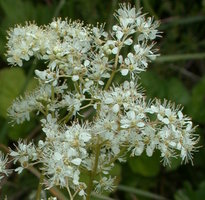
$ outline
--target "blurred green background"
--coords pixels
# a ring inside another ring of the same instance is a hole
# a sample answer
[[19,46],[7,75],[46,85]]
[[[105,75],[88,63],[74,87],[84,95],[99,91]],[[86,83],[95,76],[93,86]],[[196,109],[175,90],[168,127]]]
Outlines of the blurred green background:
[[[40,133],[40,127],[37,119],[12,127],[6,114],[6,110],[16,96],[35,87],[36,81],[33,77],[32,61],[25,63],[25,67],[21,68],[10,68],[7,63],[5,58],[7,30],[16,24],[25,23],[25,21],[34,21],[39,25],[49,23],[53,17],[59,17],[73,19],[79,19],[89,23],[106,22],[106,30],[110,29],[115,20],[112,14],[120,2],[129,2],[139,8],[143,7],[143,12],[148,13],[161,21],[160,31],[163,37],[158,39],[157,47],[161,55],[158,59],[151,64],[147,72],[141,75],[141,84],[146,90],[148,98],[152,98],[157,97],[162,99],[166,98],[184,106],[184,112],[188,115],[192,117],[195,125],[199,125],[196,132],[200,135],[199,153],[195,153],[193,161],[194,165],[189,164],[183,165],[177,160],[173,160],[171,167],[163,167],[157,154],[150,158],[143,156],[136,158],[128,159],[128,163],[121,165],[117,165],[113,171],[113,174],[117,175],[120,185],[110,197],[95,197],[95,199],[143,200],[150,199],[199,200],[205,199],[205,151],[204,147],[205,139],[205,29],[205,0],[138,0],[134,1],[100,0],[0,0],[0,143],[11,146],[19,137],[24,138],[36,138]],[[6,193],[9,200],[25,199],[29,199],[38,184],[38,179],[26,171],[20,177],[14,174],[8,179],[3,181],[4,186],[0,194],[0,200]]]

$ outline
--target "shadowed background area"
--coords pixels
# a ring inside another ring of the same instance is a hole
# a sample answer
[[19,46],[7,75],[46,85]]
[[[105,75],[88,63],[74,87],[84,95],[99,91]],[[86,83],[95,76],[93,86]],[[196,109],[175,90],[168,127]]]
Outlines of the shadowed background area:
[[[82,20],[87,24],[94,24],[106,22],[105,29],[109,31],[115,20],[113,16],[114,10],[118,8],[118,3],[129,2],[138,8],[142,8],[144,13],[148,13],[156,19],[161,21],[160,31],[162,32],[162,38],[158,38],[158,42],[157,46],[161,55],[150,65],[147,72],[141,74],[140,84],[145,88],[148,98],[152,98],[157,97],[162,99],[166,98],[184,106],[184,112],[191,117],[196,125],[198,125],[197,132],[200,136],[199,152],[194,155],[193,164],[181,165],[180,160],[174,159],[170,167],[163,167],[160,161],[160,156],[156,153],[151,159],[144,155],[138,158],[133,158],[123,165],[118,164],[114,169],[112,173],[117,176],[119,185],[113,194],[96,197],[92,199],[144,200],[149,199],[201,200],[205,198],[205,152],[204,148],[205,122],[205,11],[205,0],[157,0],[153,1],[147,0],[124,1],[112,0],[0,0],[0,139],[1,147],[11,145],[20,138],[36,138],[41,134],[38,120],[34,120],[12,127],[7,116],[7,109],[14,98],[26,91],[32,90],[36,86],[37,82],[34,78],[32,60],[25,63],[25,67],[21,68],[10,68],[7,63],[5,55],[6,49],[6,39],[7,31],[16,24],[25,24],[25,21],[34,21],[39,25],[47,24],[55,17],[67,18],[74,20]],[[1,183],[5,185],[0,193],[0,200],[7,194],[9,200],[26,199],[33,199],[31,191],[35,190],[38,183],[38,179],[27,171],[18,176],[13,174]],[[37,63],[41,66],[45,63]]]

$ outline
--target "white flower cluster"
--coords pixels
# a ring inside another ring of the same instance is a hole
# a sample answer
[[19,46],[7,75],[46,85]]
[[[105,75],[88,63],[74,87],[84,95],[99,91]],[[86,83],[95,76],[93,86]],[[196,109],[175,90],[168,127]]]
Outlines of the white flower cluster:
[[[128,5],[122,4],[115,14],[118,24],[113,26],[110,35],[105,32],[102,25],[94,26],[85,26],[81,23],[64,21],[60,19],[55,20],[47,26],[39,27],[33,24],[27,24],[10,30],[8,38],[8,62],[14,65],[22,66],[24,60],[28,60],[32,57],[45,61],[47,67],[42,71],[36,69],[35,73],[40,83],[40,87],[32,93],[16,99],[8,112],[14,122],[21,123],[26,120],[30,120],[30,113],[34,111],[45,115],[41,121],[45,139],[39,141],[36,145],[19,141],[16,150],[11,151],[10,155],[14,158],[14,162],[20,162],[21,166],[15,170],[20,173],[27,166],[39,165],[42,172],[45,176],[45,184],[47,188],[58,186],[66,188],[71,198],[78,194],[89,199],[91,191],[101,192],[103,190],[112,191],[114,180],[108,175],[116,160],[121,162],[126,160],[125,155],[139,156],[145,151],[148,156],[152,156],[155,151],[160,151],[164,164],[169,164],[170,158],[178,156],[184,161],[192,160],[192,153],[199,138],[194,133],[194,128],[190,119],[182,114],[182,109],[166,101],[161,103],[159,100],[147,101],[142,89],[138,88],[138,74],[146,69],[148,65],[157,55],[153,49],[154,44],[153,40],[160,35],[157,29],[159,24]],[[119,85],[115,84],[113,80],[116,74],[120,76],[126,76],[123,83]],[[131,51],[126,56],[122,53],[124,48],[133,44]],[[87,172],[90,176],[90,181],[84,181],[82,176]],[[135,32],[137,34],[136,41],[133,40]],[[70,187],[74,193],[70,192]]]
[[0,181],[4,176],[4,175],[8,176],[11,172],[11,170],[9,169],[7,169],[8,157],[3,155],[2,151],[1,153],[0,151]]
[[[55,102],[50,103],[50,101],[52,94],[52,90],[51,85],[45,84],[41,84],[41,86],[30,93],[27,93],[24,98],[21,96],[17,98],[9,108],[8,111],[8,115],[12,120],[12,122],[16,122],[18,125],[26,120],[30,121],[30,114],[32,111],[36,111],[44,113],[46,109],[47,110],[51,111],[55,109],[56,105],[54,104]],[[63,85],[55,87],[53,92],[58,95],[61,95],[67,87],[66,85]],[[49,102],[45,109],[45,103]]]

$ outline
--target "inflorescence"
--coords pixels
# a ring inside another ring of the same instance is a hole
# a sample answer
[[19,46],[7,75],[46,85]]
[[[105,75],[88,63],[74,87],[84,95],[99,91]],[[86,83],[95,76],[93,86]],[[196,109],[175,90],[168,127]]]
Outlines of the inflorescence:
[[[76,194],[88,199],[91,191],[100,192],[104,190],[112,191],[116,180],[108,174],[116,161],[123,162],[127,160],[125,155],[140,156],[144,151],[150,158],[155,151],[159,151],[164,164],[170,164],[171,157],[180,157],[183,162],[192,161],[192,154],[199,139],[194,133],[195,129],[190,119],[182,113],[182,108],[168,101],[152,100],[147,100],[145,94],[138,86],[139,73],[145,71],[149,63],[157,57],[154,40],[161,35],[158,30],[159,22],[155,21],[129,5],[122,4],[114,15],[117,21],[109,33],[105,32],[104,25],[90,26],[77,21],[73,22],[56,18],[50,24],[40,27],[32,23],[28,23],[24,26],[19,25],[9,31],[8,37],[7,52],[8,61],[11,65],[23,67],[23,61],[27,61],[33,58],[44,61],[47,65],[46,69],[36,69],[35,74],[39,81],[39,87],[34,91],[16,99],[8,111],[13,123],[19,124],[30,119],[30,113],[37,113],[41,118],[42,130],[46,138],[35,143],[19,140],[15,150],[11,150],[9,155],[13,157],[14,163],[19,162],[21,166],[15,169],[20,174],[24,168],[31,166],[37,166],[45,177],[44,182],[46,189],[55,186],[59,186],[68,190],[70,197],[74,198]],[[5,163],[8,159],[1,156],[1,173],[8,175],[9,172],[5,169]],[[85,171],[90,173],[90,181],[83,181],[82,175]],[[122,84],[113,82],[115,76],[122,77]],[[129,46],[129,52],[122,51]]]

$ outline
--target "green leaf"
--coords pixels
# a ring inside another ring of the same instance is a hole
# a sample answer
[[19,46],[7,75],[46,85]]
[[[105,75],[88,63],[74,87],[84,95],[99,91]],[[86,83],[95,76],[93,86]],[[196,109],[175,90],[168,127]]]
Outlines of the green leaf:
[[113,178],[115,176],[120,177],[122,169],[121,165],[119,164],[115,164],[115,166],[111,169],[110,174]]
[[196,192],[196,198],[197,200],[204,199],[205,199],[205,181],[204,181],[201,183],[200,184],[199,188]]
[[24,123],[19,125],[20,124],[15,124],[15,126],[9,126],[8,129],[8,135],[11,140],[16,141],[20,138],[25,138],[27,135],[28,137],[28,135],[35,126],[35,124],[33,121],[31,122]]
[[187,182],[184,183],[184,188],[177,191],[175,195],[174,194],[175,200],[200,200],[205,199],[205,181],[202,181],[199,185],[197,189],[195,191],[192,187],[191,183]]
[[171,158],[170,161],[171,165],[169,167],[167,164],[166,169],[166,171],[170,172],[175,170],[178,169],[178,168],[181,164],[181,159],[179,158]]
[[139,76],[141,77],[140,82],[141,82],[143,87],[146,89],[146,93],[148,98],[156,98],[154,97],[161,98],[165,98],[166,92],[166,81],[162,79],[155,73],[151,71],[148,71],[143,73]]
[[184,188],[179,190],[175,195],[175,199],[178,200],[196,200],[195,197],[195,195],[191,185],[189,182],[185,182],[184,184]]
[[187,196],[186,195],[182,190],[180,190],[174,195],[174,199],[177,200],[189,200],[191,199]]
[[16,22],[20,21],[24,21],[26,19],[32,19],[33,16],[35,12],[35,10],[31,2],[29,1],[24,1],[24,2],[21,0],[16,1],[10,0],[0,0],[0,5],[4,13],[10,21]]
[[122,166],[119,164],[115,164],[113,168],[111,170],[109,174],[112,176],[110,177],[116,177],[115,181],[115,185],[118,185],[121,179]]
[[187,89],[180,80],[176,78],[166,79],[167,80],[160,78],[160,76],[154,72],[150,71],[147,72],[143,73],[142,72],[141,80],[143,87],[145,87],[148,98],[155,98],[163,99],[165,98],[172,101],[178,103],[176,104],[181,104],[186,106],[190,101],[190,95]]
[[[20,68],[7,68],[0,70],[0,114],[0,115],[5,118],[7,117],[7,110],[8,108],[16,97],[21,93],[22,89],[23,88],[26,81],[26,78],[24,73],[22,69]],[[28,91],[32,89],[36,86],[36,82],[33,78],[32,80],[30,80],[28,85],[27,90]]]
[[199,83],[195,85],[195,86],[192,91],[192,94],[191,101],[188,107],[188,111],[190,115],[191,115],[194,120],[200,123],[204,123],[205,121],[205,108],[204,104],[205,100],[205,77],[203,77]]
[[19,68],[6,68],[0,71],[0,86],[1,84],[0,91],[0,115],[6,118],[7,112],[8,107],[9,107],[14,99],[18,96],[25,81],[25,76],[23,70]]
[[146,177],[153,177],[157,175],[159,173],[160,169],[160,158],[158,154],[159,153],[154,153],[152,157],[147,157],[145,153],[144,152],[141,156],[132,158],[128,160],[128,163],[130,167],[134,174],[135,173],[136,173]]
[[183,105],[187,105],[188,104],[190,100],[190,96],[187,89],[185,87],[180,80],[176,78],[172,78],[172,79],[168,81],[167,92],[167,98],[170,100],[175,101],[173,102],[179,103]]

